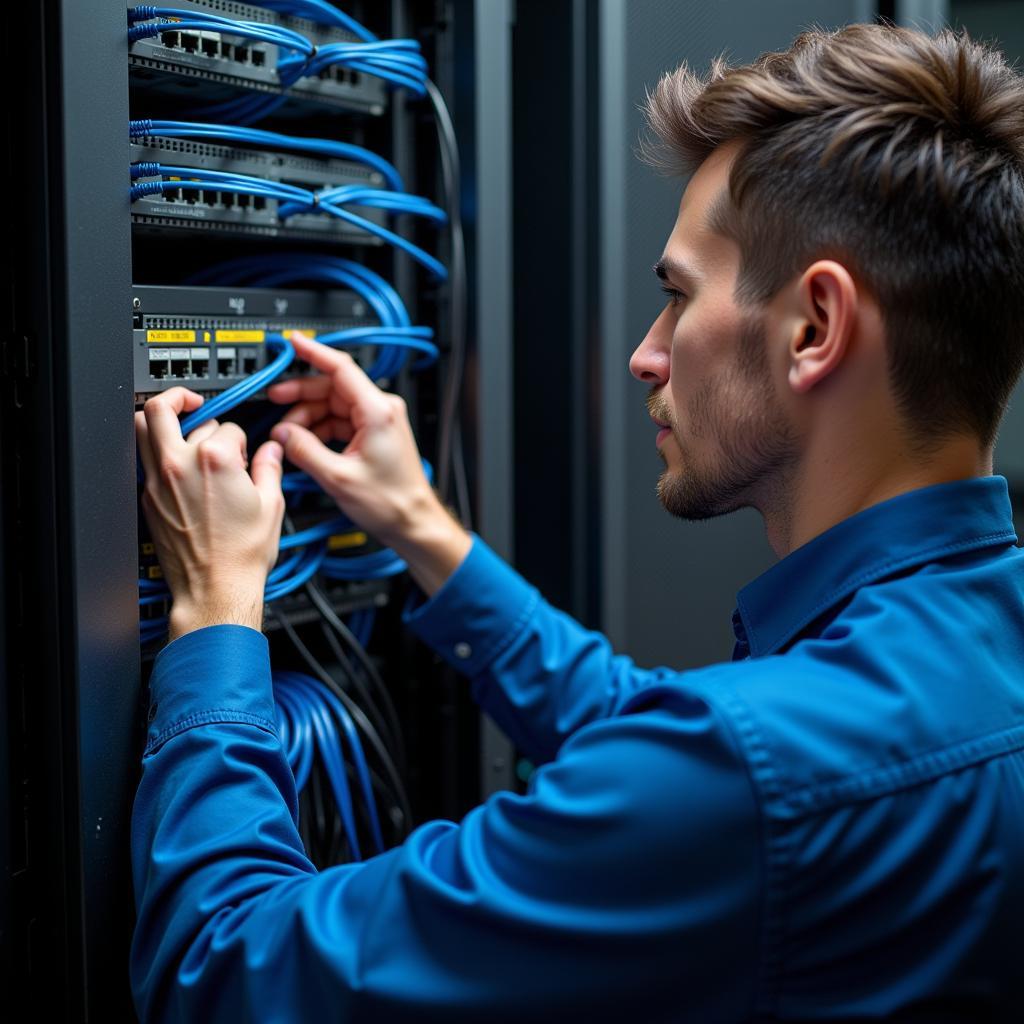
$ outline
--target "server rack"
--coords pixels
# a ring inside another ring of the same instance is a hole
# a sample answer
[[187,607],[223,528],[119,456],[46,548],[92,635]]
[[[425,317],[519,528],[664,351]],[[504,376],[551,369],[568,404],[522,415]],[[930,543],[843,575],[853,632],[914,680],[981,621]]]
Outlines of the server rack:
[[[131,1020],[126,960],[133,922],[128,828],[144,733],[144,682],[151,653],[138,644],[140,535],[132,415],[138,400],[176,380],[215,395],[267,360],[262,344],[216,338],[216,331],[259,332],[276,323],[272,296],[248,292],[246,309],[218,310],[213,290],[195,303],[178,290],[207,257],[195,220],[266,222],[267,212],[199,195],[200,203],[129,204],[126,168],[134,158],[125,129],[130,117],[173,106],[172,78],[203,81],[200,89],[254,85],[268,64],[242,61],[230,32],[185,54],[181,37],[130,48],[126,36],[125,5],[48,0],[11,11],[5,36],[7,169],[12,191],[7,249],[14,258],[3,343],[0,501],[3,698],[0,752],[9,766],[0,833],[5,863],[0,889],[4,972],[35,1010],[63,1020]],[[419,38],[453,115],[463,161],[462,207],[468,255],[468,365],[458,426],[468,453],[467,481],[475,527],[502,553],[510,554],[510,435],[500,412],[507,400],[510,333],[476,331],[480,302],[508,306],[507,249],[476,242],[510,200],[499,179],[509,151],[507,77],[511,6],[458,0],[423,3],[394,0],[388,4],[351,3],[344,9],[387,35]],[[460,815],[488,792],[511,783],[511,750],[489,723],[481,723],[464,688],[439,662],[403,636],[397,620],[401,589],[356,584],[332,593],[338,612],[383,600],[393,612],[382,624],[377,655],[405,719],[415,819]],[[437,198],[442,185],[436,128],[427,108],[390,95],[369,80],[332,73],[307,84],[306,129],[344,123],[385,152],[414,190]],[[414,315],[432,316],[439,337],[451,331],[451,296],[425,287],[408,260],[389,263],[380,246],[366,247],[369,262],[387,273]],[[406,393],[425,455],[437,444],[440,378],[420,386],[405,371],[391,383]],[[367,315],[351,297],[324,304],[308,291],[291,311],[297,326],[358,326]],[[322,186],[310,166],[284,154],[280,177]],[[208,163],[245,157],[208,144],[173,153]],[[314,612],[296,596],[280,612],[300,629]],[[314,243],[323,225],[296,221],[288,244]],[[224,15],[248,9],[232,0],[206,0]],[[149,332],[195,331],[188,339],[147,338]],[[498,59],[476,60],[479,45],[498,48]],[[258,239],[268,250],[283,241],[271,230]],[[184,0],[166,5],[186,11],[204,7]],[[412,227],[412,238],[426,242],[431,230]],[[366,169],[336,166],[332,170],[357,176]],[[275,651],[287,642],[270,628]]]

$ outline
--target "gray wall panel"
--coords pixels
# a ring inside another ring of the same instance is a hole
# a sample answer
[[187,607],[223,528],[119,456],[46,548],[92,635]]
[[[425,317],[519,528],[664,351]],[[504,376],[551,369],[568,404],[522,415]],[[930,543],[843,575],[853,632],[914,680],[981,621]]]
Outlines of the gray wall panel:
[[657,501],[654,488],[661,468],[644,402],[647,388],[629,376],[627,361],[662,305],[651,270],[673,226],[683,182],[662,180],[636,160],[633,149],[642,125],[640,104],[661,73],[686,60],[699,69],[724,50],[735,63],[749,61],[765,50],[785,48],[801,29],[813,23],[830,27],[857,19],[864,6],[852,0],[788,0],[766,4],[755,2],[706,3],[699,0],[604,0],[601,11],[602,102],[602,321],[604,336],[602,409],[606,430],[603,494],[603,625],[615,644],[642,663],[693,666],[728,658],[732,649],[731,616],[736,590],[773,561],[756,513],[746,512],[706,523],[686,524],[670,519]]

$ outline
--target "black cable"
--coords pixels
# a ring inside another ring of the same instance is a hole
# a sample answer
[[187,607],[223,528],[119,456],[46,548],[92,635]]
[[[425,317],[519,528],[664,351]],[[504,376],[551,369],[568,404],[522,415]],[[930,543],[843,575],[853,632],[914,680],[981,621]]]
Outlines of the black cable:
[[398,808],[402,815],[405,833],[412,830],[412,812],[398,770],[378,734],[360,707],[351,698],[309,650],[287,618],[279,613],[270,606],[271,613],[275,616],[299,654],[313,672],[340,700],[358,728],[363,732],[386,774],[394,792]]
[[439,135],[442,180],[449,214],[451,255],[450,265],[451,309],[451,341],[448,357],[448,365],[440,416],[438,465],[437,469],[438,491],[444,501],[448,500],[450,474],[455,467],[457,509],[464,526],[471,529],[472,519],[458,419],[466,343],[467,303],[468,293],[464,233],[461,216],[461,174],[458,148],[451,116],[443,97],[435,83],[428,79],[426,85]]
[[397,756],[397,741],[391,727],[373,698],[359,674],[343,649],[337,636],[327,620],[320,614],[319,625],[322,633],[338,666],[355,693],[382,739],[389,748],[396,751],[396,760],[402,769],[401,761]]
[[[393,737],[393,743],[400,765],[405,766],[405,750],[398,715],[390,694],[380,675],[365,649],[351,630],[336,613],[327,596],[314,581],[310,580],[305,586],[307,594],[321,616],[332,628],[353,653],[366,673],[367,678],[378,696],[387,716],[388,731]],[[343,663],[348,665],[351,669],[353,681],[359,678],[348,659],[344,658]],[[365,692],[360,679],[358,684],[361,695]],[[367,692],[365,699],[373,704]]]

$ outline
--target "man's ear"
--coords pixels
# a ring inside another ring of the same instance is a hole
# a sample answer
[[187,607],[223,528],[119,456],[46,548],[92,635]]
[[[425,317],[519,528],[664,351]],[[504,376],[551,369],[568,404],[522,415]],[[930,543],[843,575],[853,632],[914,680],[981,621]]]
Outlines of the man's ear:
[[789,344],[789,363],[788,380],[793,391],[802,394],[809,391],[835,371],[841,364],[847,352],[855,325],[858,298],[857,287],[850,274],[840,263],[830,260],[819,260],[806,269],[799,280],[795,297],[798,308],[797,326]]

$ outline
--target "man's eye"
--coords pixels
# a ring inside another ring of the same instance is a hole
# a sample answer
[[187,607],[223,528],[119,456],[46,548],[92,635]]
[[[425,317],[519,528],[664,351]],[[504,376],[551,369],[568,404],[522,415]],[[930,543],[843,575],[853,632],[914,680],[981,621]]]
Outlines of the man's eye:
[[663,285],[660,290],[666,295],[673,306],[677,305],[680,301],[685,300],[687,296],[679,290]]

